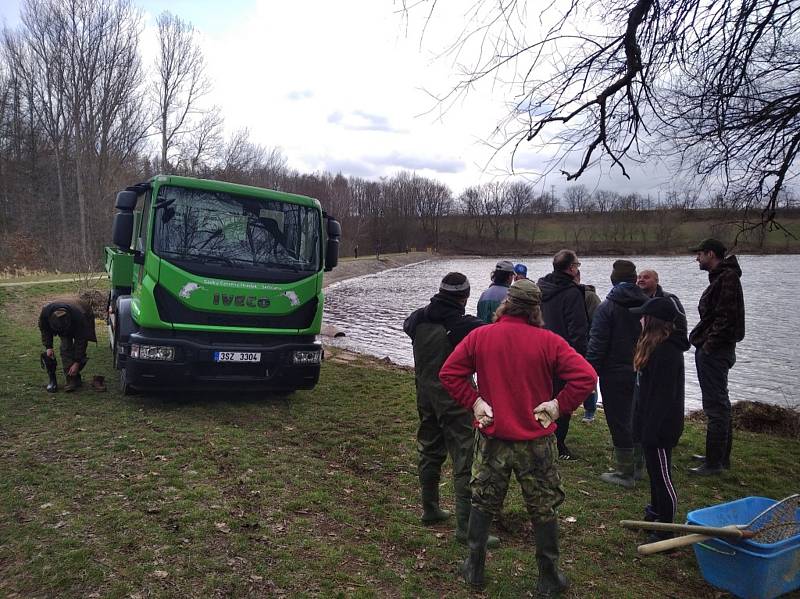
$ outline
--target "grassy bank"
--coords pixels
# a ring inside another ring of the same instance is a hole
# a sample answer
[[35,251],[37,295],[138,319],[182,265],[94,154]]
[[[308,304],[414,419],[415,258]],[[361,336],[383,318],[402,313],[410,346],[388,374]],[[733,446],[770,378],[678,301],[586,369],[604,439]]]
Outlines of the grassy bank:
[[[462,215],[449,217],[443,220],[440,247],[442,252],[476,253],[476,247],[482,254],[550,255],[562,247],[572,248],[584,255],[643,254],[668,255],[686,253],[688,247],[702,239],[711,236],[721,239],[731,247],[742,226],[743,215],[710,210],[682,211],[677,210],[668,212],[594,213],[584,214],[558,213],[542,216],[526,216],[521,219],[516,240],[513,231],[513,224],[509,216],[497,221],[497,227],[485,218],[474,218]],[[735,249],[736,253],[800,253],[800,214],[792,211],[781,215],[778,220],[784,228],[756,228],[740,235]]]
[[[454,573],[466,550],[453,542],[449,526],[424,527],[419,524],[414,440],[416,419],[412,374],[374,361],[334,356],[326,362],[319,388],[284,399],[227,393],[186,396],[119,396],[103,329],[85,373],[106,375],[110,391],[45,394],[35,322],[39,305],[46,297],[69,289],[64,284],[0,289],[0,386],[0,595],[80,597],[293,596],[465,596],[467,592]],[[690,550],[646,559],[636,557],[637,534],[619,529],[619,518],[639,518],[648,494],[645,484],[627,494],[599,483],[597,475],[608,467],[608,433],[602,419],[589,426],[574,422],[571,446],[582,459],[561,467],[568,498],[561,510],[563,566],[574,582],[570,597],[719,597],[701,578]],[[681,520],[688,510],[748,495],[783,497],[796,491],[800,475],[800,441],[737,433],[732,471],[717,479],[697,481],[684,474],[691,453],[701,447],[702,429],[690,424],[674,456]],[[519,598],[535,585],[535,565],[527,520],[518,487],[513,483],[505,511],[496,527],[504,546],[489,553],[487,595]],[[445,478],[442,494],[451,505],[452,488]]]

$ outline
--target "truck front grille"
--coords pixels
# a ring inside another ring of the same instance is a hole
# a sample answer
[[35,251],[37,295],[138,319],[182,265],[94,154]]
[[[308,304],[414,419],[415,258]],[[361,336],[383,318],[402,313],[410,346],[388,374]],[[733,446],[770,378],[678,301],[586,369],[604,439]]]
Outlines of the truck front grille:
[[309,327],[313,321],[317,311],[318,301],[316,296],[290,314],[284,315],[264,315],[224,313],[193,310],[186,307],[162,286],[157,284],[154,293],[156,304],[160,319],[165,322],[185,324],[281,329],[304,329]]

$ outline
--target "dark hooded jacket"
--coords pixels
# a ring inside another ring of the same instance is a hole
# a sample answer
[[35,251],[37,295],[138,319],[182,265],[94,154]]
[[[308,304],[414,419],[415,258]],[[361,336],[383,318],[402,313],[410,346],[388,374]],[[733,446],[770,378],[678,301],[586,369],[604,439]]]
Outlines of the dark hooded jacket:
[[412,340],[415,365],[415,378],[418,394],[444,394],[442,398],[449,398],[439,379],[439,372],[443,364],[458,343],[474,329],[485,324],[481,319],[465,314],[465,307],[457,300],[443,293],[438,293],[432,297],[428,306],[416,310],[404,321],[403,330]]
[[676,328],[671,336],[655,348],[647,363],[637,375],[635,391],[634,390],[635,406],[633,425],[633,439],[649,447],[671,448],[676,446],[682,434],[684,425],[684,353],[690,346],[685,331],[681,331]]
[[[73,300],[60,300],[49,303],[42,310],[40,314],[38,324],[40,330],[42,343],[46,349],[52,348],[54,335],[74,339],[75,349],[74,359],[80,363],[86,356],[86,349],[89,341],[97,342],[93,311],[88,302],[77,298]],[[69,315],[69,325],[67,329],[57,333],[51,329],[49,322],[50,315],[57,309],[65,309]]]
[[594,313],[586,358],[592,365],[600,376],[616,373],[623,374],[628,373],[633,374],[633,354],[635,345],[641,332],[640,317],[629,312],[628,309],[641,306],[649,297],[633,283],[623,282],[613,287],[607,296]]
[[742,272],[735,255],[731,255],[720,262],[716,268],[709,272],[709,285],[700,298],[698,308],[700,320],[689,336],[691,344],[709,353],[719,349],[731,347],[745,337],[745,313],[743,293],[740,280]]
[[586,355],[588,338],[589,322],[583,287],[575,283],[571,276],[559,271],[555,271],[538,280],[537,284],[542,292],[542,313],[545,324],[545,328],[557,334],[566,340],[573,349],[583,356]]

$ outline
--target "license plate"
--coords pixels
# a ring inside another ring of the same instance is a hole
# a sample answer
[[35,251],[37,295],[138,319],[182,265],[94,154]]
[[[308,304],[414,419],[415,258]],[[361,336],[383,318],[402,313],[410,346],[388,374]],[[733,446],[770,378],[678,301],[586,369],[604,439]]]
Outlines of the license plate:
[[260,362],[261,358],[261,352],[214,352],[214,360],[217,362]]

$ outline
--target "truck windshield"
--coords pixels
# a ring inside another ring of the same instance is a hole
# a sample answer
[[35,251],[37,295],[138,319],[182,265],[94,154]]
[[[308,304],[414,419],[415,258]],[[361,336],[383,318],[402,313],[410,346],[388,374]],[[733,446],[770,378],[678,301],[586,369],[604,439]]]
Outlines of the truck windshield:
[[320,215],[317,209],[296,204],[217,192],[169,186],[161,186],[155,207],[153,248],[163,258],[195,264],[232,266],[248,270],[318,271],[320,258]]

